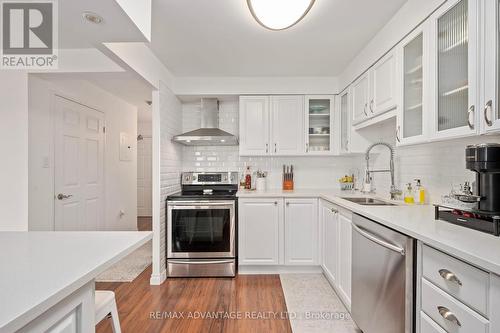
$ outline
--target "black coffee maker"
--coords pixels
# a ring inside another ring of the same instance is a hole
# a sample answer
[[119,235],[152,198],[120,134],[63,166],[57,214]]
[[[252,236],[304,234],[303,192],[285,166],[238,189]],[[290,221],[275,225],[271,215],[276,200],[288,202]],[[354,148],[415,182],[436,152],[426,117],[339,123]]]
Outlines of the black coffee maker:
[[479,211],[491,214],[500,214],[500,144],[492,143],[488,143],[484,144],[466,146],[466,168],[476,173],[476,184],[474,194],[477,198]]

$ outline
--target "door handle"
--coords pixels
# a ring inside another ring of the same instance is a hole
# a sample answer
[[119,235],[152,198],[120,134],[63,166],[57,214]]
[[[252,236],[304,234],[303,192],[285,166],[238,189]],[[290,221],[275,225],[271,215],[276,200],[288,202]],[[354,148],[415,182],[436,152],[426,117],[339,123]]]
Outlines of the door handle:
[[492,108],[492,100],[489,100],[485,106],[484,109],[484,118],[486,123],[490,128],[493,124],[493,123],[488,117],[488,110]]
[[358,232],[361,235],[375,243],[395,252],[396,252],[400,253],[404,257],[406,253],[405,249],[392,244],[382,240],[362,229],[353,223],[351,223],[354,230]]
[[449,321],[455,324],[460,327],[461,327],[461,324],[456,315],[447,308],[443,306],[438,306],[437,308],[439,313],[444,319]]
[[266,146],[266,154],[269,153],[269,145],[267,142],[265,146]]
[[441,269],[438,271],[441,277],[446,280],[458,284],[456,285],[462,286],[462,283],[458,277],[452,272],[446,269]]
[[471,114],[474,115],[475,109],[474,105],[471,105],[469,109],[467,115],[467,122],[470,129],[472,130],[474,129],[474,125],[475,124],[471,123]]
[[73,195],[67,195],[60,193],[55,197],[59,200],[67,199],[73,197]]

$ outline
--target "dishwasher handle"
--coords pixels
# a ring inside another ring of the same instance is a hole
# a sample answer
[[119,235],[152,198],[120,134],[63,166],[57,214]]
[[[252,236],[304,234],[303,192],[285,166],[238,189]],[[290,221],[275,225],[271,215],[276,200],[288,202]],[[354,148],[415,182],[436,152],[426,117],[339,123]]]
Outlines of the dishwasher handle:
[[375,243],[395,252],[396,252],[400,253],[404,257],[406,253],[405,249],[393,244],[392,244],[380,239],[366,231],[362,229],[355,224],[351,223],[353,228],[356,231],[361,235]]

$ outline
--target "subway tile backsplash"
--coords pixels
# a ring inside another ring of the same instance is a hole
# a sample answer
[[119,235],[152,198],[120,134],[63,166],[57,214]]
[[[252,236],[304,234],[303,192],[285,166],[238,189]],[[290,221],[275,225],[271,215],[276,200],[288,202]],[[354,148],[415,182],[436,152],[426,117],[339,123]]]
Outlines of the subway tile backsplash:
[[[352,173],[358,174],[363,178],[366,161],[363,155],[358,155],[342,157],[239,157],[238,146],[227,146],[223,147],[183,147],[182,166],[182,171],[233,171],[244,172],[246,166],[251,166],[253,171],[260,169],[269,172],[268,188],[281,188],[282,164],[294,164],[295,170],[296,188],[338,188],[338,179],[345,174]],[[466,180],[474,180],[474,174],[465,169],[464,153],[466,145],[485,142],[495,142],[500,143],[500,135],[476,137],[397,148],[395,157],[396,169],[396,184],[399,188],[403,189],[405,183],[412,182],[416,178],[421,179],[428,192],[431,201],[439,201],[442,194],[448,193],[452,185],[462,183]],[[220,102],[220,127],[227,132],[238,135],[238,100]],[[182,105],[183,114],[182,121],[183,132],[198,128],[200,123],[200,114],[199,103],[186,103]],[[395,145],[394,123],[389,123],[367,130],[378,133],[382,133],[378,139]],[[371,159],[371,165],[375,168],[388,168],[388,153],[383,149],[376,149]],[[383,195],[388,193],[390,186],[390,178],[388,174],[375,174],[374,183],[378,193]]]

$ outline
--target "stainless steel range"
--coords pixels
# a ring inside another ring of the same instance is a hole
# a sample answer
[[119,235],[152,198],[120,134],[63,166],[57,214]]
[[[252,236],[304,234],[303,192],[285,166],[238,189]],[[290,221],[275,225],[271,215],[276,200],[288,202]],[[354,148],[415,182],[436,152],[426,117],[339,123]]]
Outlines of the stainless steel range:
[[237,201],[236,194],[238,187],[238,172],[221,172],[203,173],[187,172],[182,174],[181,183],[182,192],[167,197],[167,244],[166,248],[167,256],[167,274],[171,277],[234,277],[236,272],[236,235]]

